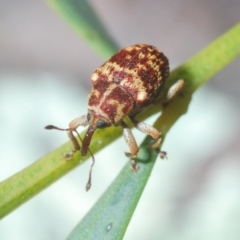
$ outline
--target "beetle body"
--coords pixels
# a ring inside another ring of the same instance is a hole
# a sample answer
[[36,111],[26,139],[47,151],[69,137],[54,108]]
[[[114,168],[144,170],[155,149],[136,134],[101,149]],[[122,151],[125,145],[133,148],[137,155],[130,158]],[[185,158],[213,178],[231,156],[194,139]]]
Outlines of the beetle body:
[[[144,44],[137,44],[120,50],[101,66],[95,70],[91,77],[93,85],[88,98],[88,114],[75,119],[69,124],[69,129],[63,129],[50,125],[45,128],[52,129],[67,130],[68,135],[73,144],[75,150],[80,150],[82,156],[86,156],[92,136],[97,128],[104,128],[113,125],[121,125],[123,129],[123,133],[125,140],[129,147],[130,151],[127,156],[134,160],[138,152],[138,147],[135,139],[130,129],[124,121],[124,117],[128,116],[136,128],[146,134],[151,136],[155,141],[150,147],[155,148],[159,147],[161,140],[161,135],[159,131],[153,127],[142,122],[138,122],[135,118],[136,115],[152,104],[155,103],[169,74],[169,65],[167,57],[153,46]],[[184,85],[184,81],[180,80],[170,88],[168,93],[165,97],[165,101],[172,99],[180,90]],[[89,126],[81,147],[73,134],[79,126],[88,126]],[[91,167],[89,179],[87,186],[87,190],[91,187]],[[132,160],[132,168],[135,172],[137,168],[136,163]]]
[[146,107],[153,103],[153,102],[159,94],[165,81],[169,74],[169,67],[168,60],[162,52],[158,51],[155,47],[144,44],[139,44],[125,48],[119,51],[92,74],[92,80],[93,86],[89,96],[88,108],[89,112],[98,113],[111,122],[111,124],[118,124],[125,115],[135,115]]
[[[93,73],[91,78],[93,85],[88,100],[88,110],[89,134],[83,139],[83,146],[81,150],[82,154],[86,155],[89,139],[93,133],[95,128],[103,128],[112,125],[117,125],[122,124],[126,128],[123,122],[123,118],[128,115],[132,119],[145,108],[152,104],[159,94],[169,74],[169,65],[168,60],[164,54],[152,46],[144,44],[138,44],[123,49],[119,51]],[[138,150],[134,139],[134,144],[129,144],[132,156],[135,156]],[[128,139],[132,137],[132,134],[126,129],[125,139],[128,144]],[[155,139],[161,135],[155,133],[154,130]]]

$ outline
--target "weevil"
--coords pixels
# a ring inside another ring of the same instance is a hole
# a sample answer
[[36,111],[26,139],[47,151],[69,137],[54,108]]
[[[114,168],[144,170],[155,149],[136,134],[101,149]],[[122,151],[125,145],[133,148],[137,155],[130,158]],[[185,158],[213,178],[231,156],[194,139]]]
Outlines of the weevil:
[[[88,97],[88,113],[75,119],[69,123],[69,128],[64,129],[49,125],[44,128],[49,129],[55,129],[67,131],[68,136],[72,143],[75,151],[79,150],[82,156],[86,155],[88,151],[92,154],[89,147],[92,137],[96,129],[102,129],[113,125],[118,126],[120,125],[123,129],[123,135],[130,150],[126,155],[131,159],[132,170],[137,171],[138,167],[135,161],[138,151],[138,146],[131,130],[123,119],[126,115],[136,128],[145,134],[149,135],[155,140],[149,147],[157,150],[161,143],[161,133],[155,128],[143,122],[139,122],[135,118],[138,114],[151,105],[161,101],[161,103],[170,101],[173,97],[179,93],[184,86],[184,80],[179,80],[169,89],[167,93],[162,99],[158,99],[169,74],[169,63],[167,58],[163,53],[153,46],[145,44],[137,44],[121,49],[101,66],[95,70],[91,77],[93,86]],[[80,146],[73,132],[77,132],[78,126],[88,126],[86,134]],[[89,179],[85,190],[89,190],[91,186],[91,173],[94,162],[94,156],[89,175]]]

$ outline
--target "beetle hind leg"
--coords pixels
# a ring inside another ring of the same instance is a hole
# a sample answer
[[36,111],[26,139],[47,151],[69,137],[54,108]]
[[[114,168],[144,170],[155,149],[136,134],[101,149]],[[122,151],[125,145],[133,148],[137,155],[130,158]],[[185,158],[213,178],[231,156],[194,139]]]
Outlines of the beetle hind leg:
[[172,85],[168,90],[166,94],[161,98],[154,103],[156,104],[166,104],[168,103],[176,97],[183,89],[185,85],[185,83],[183,79],[181,79],[179,80]]

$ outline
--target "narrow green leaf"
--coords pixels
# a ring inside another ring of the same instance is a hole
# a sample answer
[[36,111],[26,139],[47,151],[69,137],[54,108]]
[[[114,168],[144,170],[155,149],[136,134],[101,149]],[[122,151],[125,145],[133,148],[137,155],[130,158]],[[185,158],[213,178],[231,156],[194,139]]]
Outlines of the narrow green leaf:
[[140,147],[140,150],[138,155],[139,165],[139,171],[136,173],[131,173],[130,166],[128,163],[122,170],[117,178],[95,205],[85,218],[80,223],[73,231],[67,239],[69,240],[84,239],[122,239],[123,236],[141,195],[153,167],[158,154],[146,147],[152,140],[147,137]]
[[[157,154],[146,147],[150,140],[147,136],[140,148],[138,158],[140,169],[135,175],[129,169],[129,164],[126,165],[115,180],[81,222],[74,229],[67,239],[69,240],[114,239],[122,239],[124,235],[132,215],[135,209],[152,170]],[[163,109],[161,117],[156,121],[155,126],[165,135],[172,125],[176,122],[178,118],[186,112],[192,95],[194,91],[208,80],[215,74],[240,54],[240,23],[236,26],[219,38],[172,73],[170,78],[170,82],[175,81],[180,78],[184,78],[186,82],[186,87],[183,97],[179,97],[167,107]]]
[[76,33],[77,33],[97,52],[105,59],[109,58],[109,56],[113,55],[119,48],[116,43],[109,34],[103,24],[101,20],[94,11],[89,3],[85,0],[46,0],[46,3],[50,6],[62,17],[66,20]]

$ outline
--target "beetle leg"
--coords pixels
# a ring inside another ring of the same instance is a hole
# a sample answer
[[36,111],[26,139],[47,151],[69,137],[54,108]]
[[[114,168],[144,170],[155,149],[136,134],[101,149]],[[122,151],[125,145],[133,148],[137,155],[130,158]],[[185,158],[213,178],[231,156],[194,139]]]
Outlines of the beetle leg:
[[161,144],[162,139],[161,138],[161,133],[155,128],[143,122],[140,122],[134,119],[135,118],[130,118],[135,127],[140,131],[147,135],[151,136],[151,137],[156,140],[148,146],[152,149],[155,149],[159,147]]
[[87,126],[88,124],[87,116],[85,115],[82,116],[77,118],[73,120],[69,123],[69,127],[71,130],[75,130],[80,126]]
[[82,141],[77,131],[77,128],[80,126],[87,126],[88,124],[87,116],[85,115],[82,116],[77,118],[73,120],[69,123],[69,129],[67,130],[67,134],[69,138],[73,145],[74,149],[74,151],[80,150],[81,148],[76,138],[73,133],[74,132],[76,132],[80,139]]
[[[64,129],[51,125],[46,126],[45,129],[55,129],[63,131],[67,131],[67,134],[69,138],[72,143],[74,148],[73,151],[74,152],[81,149],[79,148],[81,148],[76,138],[73,133],[74,132],[76,132],[80,139],[82,141],[76,129],[80,126],[84,126],[88,125],[88,123],[87,116],[86,115],[79,117],[73,120],[69,123],[69,128],[65,129]],[[69,153],[66,158],[70,158],[72,154],[73,153]]]
[[138,147],[135,138],[132,133],[131,129],[127,126],[125,122],[123,122],[122,120],[121,125],[123,128],[123,132],[124,138],[130,150],[130,153],[125,153],[127,157],[129,157],[131,160],[131,165],[132,171],[136,172],[138,170],[138,166],[135,160],[134,159],[136,158],[138,151]]
[[82,157],[83,156],[85,156],[87,152],[88,151],[89,151],[92,157],[92,162],[89,173],[88,181],[86,185],[86,191],[88,191],[91,187],[92,170],[95,163],[95,159],[94,156],[88,146],[91,140],[92,134],[93,134],[95,130],[95,126],[93,129],[90,125],[90,128],[88,129],[84,140],[87,142],[83,142],[82,149],[80,146],[76,138],[73,133],[74,132],[76,133],[82,143],[82,140],[80,136],[77,131],[77,128],[80,126],[86,126],[89,124],[86,115],[85,115],[72,120],[69,124],[69,129],[67,132],[68,136],[72,143],[74,148],[74,151],[81,150]]
[[156,101],[158,102],[155,103],[163,104],[168,103],[170,101],[181,92],[185,85],[185,83],[183,79],[180,79],[169,88],[167,93],[162,98]]

